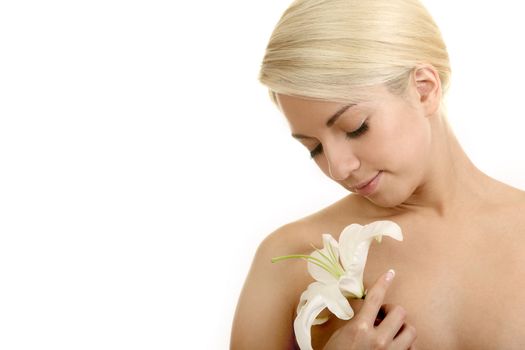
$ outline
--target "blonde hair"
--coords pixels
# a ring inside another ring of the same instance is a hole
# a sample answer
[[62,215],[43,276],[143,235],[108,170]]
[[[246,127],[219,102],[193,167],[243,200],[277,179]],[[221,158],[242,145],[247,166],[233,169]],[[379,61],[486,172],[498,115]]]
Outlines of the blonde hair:
[[275,93],[300,96],[316,99],[351,102],[364,96],[359,97],[355,94],[363,88],[384,84],[394,93],[400,94],[405,90],[411,71],[419,64],[430,64],[435,67],[439,74],[443,93],[448,88],[451,71],[447,50],[438,27],[423,5],[417,0],[296,0],[287,9],[276,26],[268,44],[260,73],[260,81],[269,88],[271,94],[275,102]]

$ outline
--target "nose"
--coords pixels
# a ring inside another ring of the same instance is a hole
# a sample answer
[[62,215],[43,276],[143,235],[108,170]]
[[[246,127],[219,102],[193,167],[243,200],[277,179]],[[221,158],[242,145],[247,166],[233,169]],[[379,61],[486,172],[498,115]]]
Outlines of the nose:
[[346,142],[340,145],[334,145],[331,147],[323,147],[325,155],[327,160],[329,177],[336,181],[342,181],[346,179],[356,170],[360,168],[360,161],[354,152]]

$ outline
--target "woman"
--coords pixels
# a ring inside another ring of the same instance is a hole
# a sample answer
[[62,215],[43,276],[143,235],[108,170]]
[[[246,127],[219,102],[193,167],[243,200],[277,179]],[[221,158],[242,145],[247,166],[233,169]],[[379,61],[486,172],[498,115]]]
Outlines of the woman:
[[[267,237],[259,247],[239,301],[233,326],[231,349],[288,349],[296,347],[292,326],[300,295],[312,280],[301,259],[271,264],[271,258],[284,255],[312,253],[311,244],[322,247],[321,234],[327,232],[335,234],[351,223],[366,224],[379,220],[390,220],[399,224],[405,237],[402,243],[386,239],[379,245],[371,245],[363,283],[368,289],[366,299],[349,301],[357,314],[347,322],[332,316],[325,324],[312,327],[312,347],[319,349],[525,349],[525,281],[525,218],[525,193],[488,177],[475,167],[461,148],[447,122],[443,102],[450,76],[448,55],[439,31],[431,17],[417,0],[297,0],[284,13],[270,40],[261,70],[261,80],[269,89],[273,100],[288,120],[293,137],[303,144],[325,174],[351,192],[348,196],[310,216],[284,226]],[[391,268],[396,274],[386,273]]]

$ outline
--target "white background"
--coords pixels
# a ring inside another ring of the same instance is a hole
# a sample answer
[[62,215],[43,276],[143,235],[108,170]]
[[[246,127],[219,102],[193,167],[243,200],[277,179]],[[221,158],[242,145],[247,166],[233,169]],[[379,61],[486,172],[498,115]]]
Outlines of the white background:
[[[308,214],[343,196],[345,192],[322,175],[300,145],[291,138],[286,124],[257,80],[258,70],[270,32],[288,3],[284,0],[162,1],[1,1],[0,5],[0,349],[226,349],[236,301],[258,242],[279,226]],[[425,1],[442,30],[452,58],[453,78],[449,101],[450,120],[469,156],[486,173],[520,188],[525,188],[523,83],[525,79],[523,34],[525,30],[520,1],[502,0],[497,2],[430,0]]]

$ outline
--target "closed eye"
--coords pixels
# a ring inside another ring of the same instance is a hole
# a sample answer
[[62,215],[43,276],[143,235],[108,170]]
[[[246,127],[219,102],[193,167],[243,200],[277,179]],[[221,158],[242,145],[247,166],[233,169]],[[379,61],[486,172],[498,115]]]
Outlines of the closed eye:
[[320,144],[311,151],[310,152],[310,157],[313,158],[322,153],[323,149],[322,144]]
[[[368,123],[366,121],[362,123],[362,124],[358,129],[351,132],[347,132],[346,135],[347,138],[352,139],[356,138],[366,133],[369,129]],[[311,158],[315,158],[315,157],[323,152],[323,148],[321,143],[314,148],[314,149],[310,151],[310,156]]]
[[366,121],[362,123],[362,125],[356,130],[351,132],[347,132],[346,134],[347,138],[356,138],[362,135],[368,131],[369,127],[367,122]]

